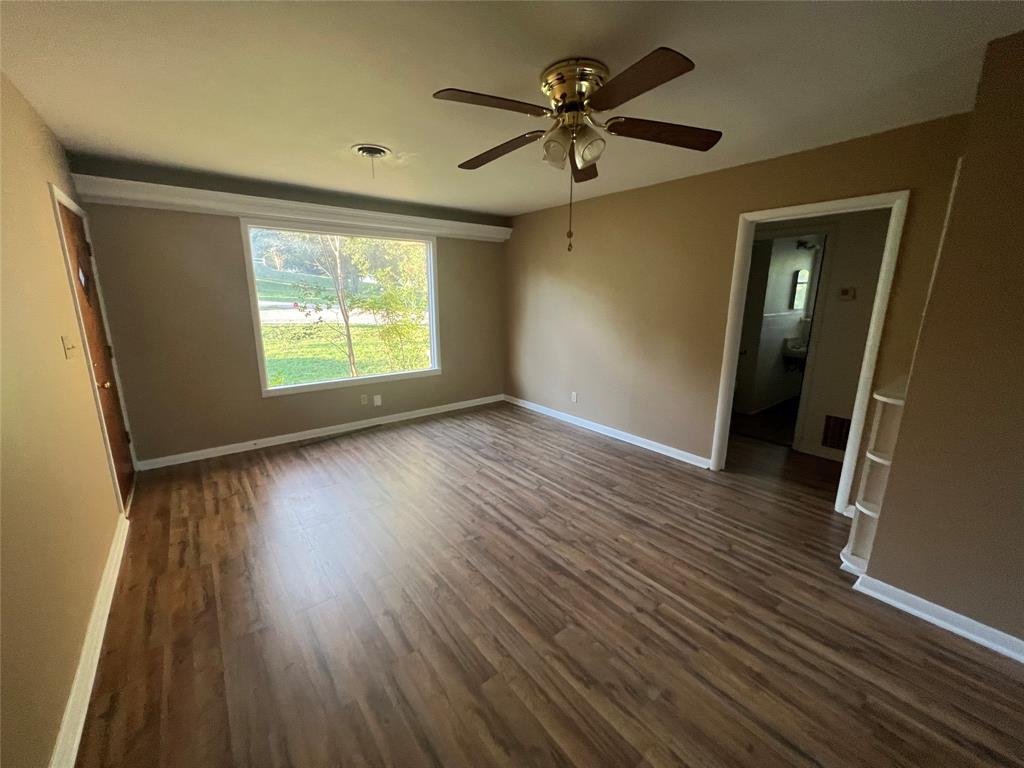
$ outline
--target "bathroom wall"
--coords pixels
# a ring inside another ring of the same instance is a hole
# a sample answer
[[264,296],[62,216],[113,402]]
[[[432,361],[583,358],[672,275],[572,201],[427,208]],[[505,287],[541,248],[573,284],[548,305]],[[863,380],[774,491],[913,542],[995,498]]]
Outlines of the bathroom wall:
[[758,239],[753,243],[741,334],[740,353],[737,362],[737,372],[733,409],[742,413],[752,413],[756,411],[753,401],[756,390],[757,365],[765,294],[771,261],[772,247],[772,239]]
[[811,340],[804,377],[799,416],[793,446],[797,450],[840,461],[844,451],[820,445],[826,416],[851,418],[887,231],[890,212],[886,209],[808,220],[807,224],[826,234],[827,238],[811,333]]
[[[805,319],[813,310],[813,294],[809,294],[806,308],[794,310],[790,308],[794,273],[804,268],[813,271],[816,259],[815,250],[797,248],[797,239],[820,245],[821,237],[803,236],[759,241],[753,255],[741,342],[740,359],[743,363],[744,375],[738,374],[733,410],[746,414],[756,413],[798,396],[801,388],[802,374],[799,369],[788,369],[782,355],[785,338],[806,338],[810,325]],[[770,250],[765,252],[765,243],[770,243]]]

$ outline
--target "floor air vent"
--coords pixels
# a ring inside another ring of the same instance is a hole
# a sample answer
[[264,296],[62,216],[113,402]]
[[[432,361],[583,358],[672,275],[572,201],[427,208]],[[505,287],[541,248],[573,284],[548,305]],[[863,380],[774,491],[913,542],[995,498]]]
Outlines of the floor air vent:
[[824,425],[821,442],[822,446],[841,450],[845,450],[852,421],[848,418],[826,415]]

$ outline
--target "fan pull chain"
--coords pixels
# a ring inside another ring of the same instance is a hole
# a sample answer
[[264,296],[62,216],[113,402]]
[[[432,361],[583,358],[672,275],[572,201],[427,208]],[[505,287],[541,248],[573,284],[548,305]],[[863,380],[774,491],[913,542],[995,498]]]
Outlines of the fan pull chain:
[[[567,250],[572,253],[573,247],[573,234],[572,225],[573,203],[573,190],[574,182],[572,174],[571,164],[570,166],[569,177],[569,186],[570,190],[569,201],[569,223],[566,235],[569,241]],[[572,151],[572,146],[569,150]]]

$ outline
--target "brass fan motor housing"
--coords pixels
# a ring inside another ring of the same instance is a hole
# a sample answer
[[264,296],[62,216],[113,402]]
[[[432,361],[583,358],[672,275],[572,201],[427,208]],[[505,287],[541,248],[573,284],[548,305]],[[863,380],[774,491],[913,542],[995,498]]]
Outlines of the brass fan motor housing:
[[602,86],[609,76],[609,70],[602,62],[587,58],[571,58],[558,61],[550,66],[541,74],[540,85],[541,90],[550,101],[552,108],[556,113],[585,111],[585,102]]

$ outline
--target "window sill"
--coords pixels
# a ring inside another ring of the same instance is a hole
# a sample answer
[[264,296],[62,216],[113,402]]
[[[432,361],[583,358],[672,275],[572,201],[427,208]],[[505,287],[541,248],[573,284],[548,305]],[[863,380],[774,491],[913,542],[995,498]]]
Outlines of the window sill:
[[262,393],[263,398],[299,394],[323,390],[375,384],[408,379],[427,377],[441,374],[441,367],[435,367],[421,370],[398,373],[371,375],[352,378],[306,384],[290,385],[268,388],[263,386]]

